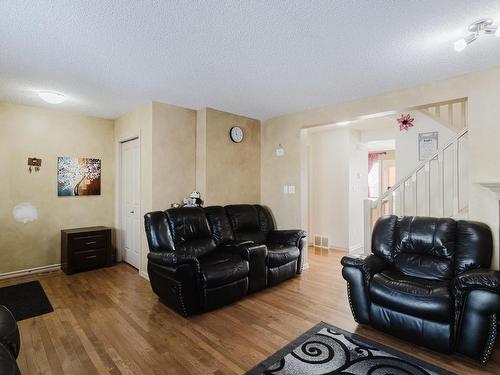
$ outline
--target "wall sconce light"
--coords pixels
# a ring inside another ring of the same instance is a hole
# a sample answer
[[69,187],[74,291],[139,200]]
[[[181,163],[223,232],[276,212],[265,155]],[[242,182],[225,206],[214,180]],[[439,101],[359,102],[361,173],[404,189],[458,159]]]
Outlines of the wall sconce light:
[[278,148],[276,148],[276,156],[281,157],[279,156],[284,156],[284,149],[281,143],[280,145],[279,143]]
[[28,164],[27,162],[29,174],[30,173],[34,170],[36,172],[38,172],[40,169],[42,163],[42,159],[36,158],[28,158]]

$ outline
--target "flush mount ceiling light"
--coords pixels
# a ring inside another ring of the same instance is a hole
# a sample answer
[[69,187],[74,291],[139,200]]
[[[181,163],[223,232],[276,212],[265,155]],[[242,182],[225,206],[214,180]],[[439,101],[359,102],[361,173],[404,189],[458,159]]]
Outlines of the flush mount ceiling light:
[[42,91],[38,92],[39,97],[45,101],[46,102],[52,104],[58,104],[62,103],[67,100],[66,99],[65,95],[62,94],[57,92],[47,91]]
[[454,44],[455,51],[459,52],[463,50],[471,43],[476,40],[479,36],[484,35],[493,35],[500,36],[500,27],[492,26],[493,21],[490,17],[485,19],[481,19],[474,22],[468,27],[469,35],[456,41]]

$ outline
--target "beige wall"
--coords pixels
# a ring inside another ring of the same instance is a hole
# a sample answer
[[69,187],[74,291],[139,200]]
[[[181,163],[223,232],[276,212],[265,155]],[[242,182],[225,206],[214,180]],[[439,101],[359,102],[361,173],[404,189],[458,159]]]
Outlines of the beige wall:
[[[115,121],[114,134],[114,143],[113,148],[118,148],[119,142],[139,137],[140,139],[140,152],[141,174],[140,188],[141,194],[141,219],[145,213],[152,211],[153,204],[152,191],[152,135],[153,103],[148,103],[135,110],[124,115]],[[147,272],[147,257],[148,247],[145,233],[141,228],[141,261],[140,272],[144,277]],[[119,218],[116,218],[117,233],[120,234],[120,223]],[[118,248],[121,249],[121,244],[117,241]],[[121,182],[117,178],[117,183]],[[120,165],[117,165],[118,170]],[[117,197],[119,200],[119,193]]]
[[[140,136],[141,155],[141,220],[145,213],[155,210],[165,210],[174,202],[181,202],[195,187],[195,146],[196,124],[196,111],[162,103],[152,102],[124,115],[115,121],[115,142],[116,146],[121,141]],[[141,224],[142,239],[141,244],[141,261],[140,272],[144,277],[147,273],[147,254],[149,250],[145,233]],[[117,228],[120,223],[117,219]]]
[[[311,238],[317,235],[329,237],[329,247],[348,251],[349,245],[349,198],[349,159],[350,155],[349,144],[350,135],[347,128],[341,129],[316,130],[309,132],[310,156],[310,220]],[[292,200],[293,195],[287,194]]]
[[[282,187],[285,182],[300,186],[300,129],[304,127],[348,120],[360,116],[463,97],[468,97],[469,123],[469,146],[470,196],[469,215],[471,219],[483,221],[490,225],[494,234],[495,246],[493,266],[498,269],[498,223],[499,209],[497,196],[477,183],[483,181],[500,181],[500,149],[498,145],[500,130],[498,123],[500,116],[500,67],[461,76],[447,80],[435,82],[404,90],[283,116],[264,121],[262,127],[261,158],[262,162],[261,181],[261,195],[262,203],[270,206],[276,216],[278,224],[282,229],[301,226],[301,193],[285,196],[282,192]],[[285,157],[276,157],[274,151],[279,142],[285,147]]]
[[153,210],[165,210],[174,202],[181,203],[195,188],[196,118],[196,111],[162,103],[153,102],[153,123],[152,162],[153,168],[152,195],[152,204]]
[[[208,108],[198,112],[197,127],[197,180],[197,188],[201,192],[206,205],[222,205],[240,203],[260,203],[260,122],[261,121]],[[232,142],[229,136],[231,126],[238,126],[242,128],[244,133],[244,140],[239,144]]]
[[[0,103],[0,252],[0,273],[15,271],[60,263],[60,230],[66,228],[102,225],[114,227],[114,209],[115,151],[113,139],[113,121],[89,117],[67,112],[4,103]],[[102,162],[101,195],[97,196],[69,197],[57,197],[57,156],[66,156],[99,158]],[[24,224],[16,222],[12,215],[12,208],[20,202],[29,202],[38,208],[39,220]],[[28,156],[42,158],[42,166],[39,172],[29,173],[26,165]]]

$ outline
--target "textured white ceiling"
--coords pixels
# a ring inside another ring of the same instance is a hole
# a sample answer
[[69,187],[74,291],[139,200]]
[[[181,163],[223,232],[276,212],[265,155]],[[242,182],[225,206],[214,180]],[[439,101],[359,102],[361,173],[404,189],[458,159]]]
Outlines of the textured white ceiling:
[[500,64],[500,38],[486,37],[474,43],[461,53],[454,52],[452,42],[464,34],[467,25],[479,17],[493,17],[500,21],[500,2],[495,0],[427,0],[247,1],[225,0],[212,1],[38,0],[0,0],[0,100],[43,105],[33,90],[50,89],[65,93],[71,99],[58,107],[101,117],[114,118],[150,100],[156,100],[197,109],[206,106],[262,119],[297,111],[403,88]]

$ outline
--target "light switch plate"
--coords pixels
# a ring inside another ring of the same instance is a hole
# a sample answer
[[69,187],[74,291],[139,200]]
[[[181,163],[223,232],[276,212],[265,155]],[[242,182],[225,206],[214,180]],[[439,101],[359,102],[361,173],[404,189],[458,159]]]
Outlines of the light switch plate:
[[284,194],[288,194],[289,192],[289,186],[285,184],[284,186],[283,184],[283,192]]

